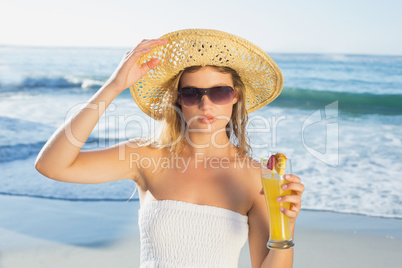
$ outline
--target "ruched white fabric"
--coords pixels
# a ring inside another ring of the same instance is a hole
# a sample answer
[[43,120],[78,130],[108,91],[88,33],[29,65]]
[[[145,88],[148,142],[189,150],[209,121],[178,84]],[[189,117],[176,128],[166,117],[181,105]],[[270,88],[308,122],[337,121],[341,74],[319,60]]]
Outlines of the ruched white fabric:
[[248,233],[248,217],[234,211],[218,207],[194,204],[180,201],[170,200],[157,200],[148,202],[141,207],[139,211],[139,223],[141,243],[141,268],[159,267],[163,268],[178,267],[238,267],[238,262],[241,249],[244,245],[247,239]]

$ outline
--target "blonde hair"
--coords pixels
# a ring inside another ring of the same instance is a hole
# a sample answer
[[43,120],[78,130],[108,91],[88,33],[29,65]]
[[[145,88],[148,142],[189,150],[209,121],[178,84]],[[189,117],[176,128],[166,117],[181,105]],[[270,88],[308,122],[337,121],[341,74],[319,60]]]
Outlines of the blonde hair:
[[[152,147],[163,148],[167,148],[171,155],[177,155],[181,152],[186,142],[184,138],[182,138],[186,127],[186,124],[182,116],[181,107],[177,102],[179,85],[182,75],[187,72],[195,72],[202,68],[202,66],[192,66],[186,68],[180,72],[161,86],[162,92],[164,91],[161,126],[159,141],[152,144]],[[247,135],[246,127],[248,119],[245,103],[245,87],[240,77],[236,71],[229,67],[215,66],[209,66],[222,73],[227,73],[231,74],[234,86],[235,95],[237,96],[238,100],[233,106],[231,117],[229,122],[226,126],[226,132],[227,136],[238,149],[238,153],[242,156],[251,155],[251,149]]]

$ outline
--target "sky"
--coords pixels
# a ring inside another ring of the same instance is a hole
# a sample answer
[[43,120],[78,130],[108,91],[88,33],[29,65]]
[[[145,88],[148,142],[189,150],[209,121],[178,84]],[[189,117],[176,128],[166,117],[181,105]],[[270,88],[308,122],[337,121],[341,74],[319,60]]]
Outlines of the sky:
[[45,46],[112,47],[133,47],[143,39],[157,38],[169,32],[187,28],[204,28],[222,30],[243,37],[267,51],[278,53],[325,53],[348,54],[402,55],[402,17],[399,13],[402,9],[402,1],[398,0],[267,0],[252,1],[228,0],[202,0],[198,1],[184,0],[64,0],[1,0],[0,5],[0,45]]

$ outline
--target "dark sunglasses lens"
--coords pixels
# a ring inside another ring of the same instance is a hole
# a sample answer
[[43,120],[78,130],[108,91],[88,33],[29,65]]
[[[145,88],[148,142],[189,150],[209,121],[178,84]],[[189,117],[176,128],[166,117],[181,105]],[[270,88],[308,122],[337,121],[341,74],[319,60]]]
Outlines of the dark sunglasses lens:
[[234,91],[232,87],[228,86],[222,86],[206,89],[190,88],[180,88],[180,97],[183,104],[187,106],[191,106],[199,104],[205,91],[208,96],[213,103],[220,105],[226,104],[233,100],[234,95]]
[[226,86],[222,86],[220,87],[211,88],[210,90],[210,94],[209,95],[212,102],[219,105],[226,104],[233,100],[234,95],[234,91],[232,87]]
[[180,97],[184,105],[188,106],[192,106],[198,104],[199,102],[199,95],[196,88],[184,88],[180,89]]

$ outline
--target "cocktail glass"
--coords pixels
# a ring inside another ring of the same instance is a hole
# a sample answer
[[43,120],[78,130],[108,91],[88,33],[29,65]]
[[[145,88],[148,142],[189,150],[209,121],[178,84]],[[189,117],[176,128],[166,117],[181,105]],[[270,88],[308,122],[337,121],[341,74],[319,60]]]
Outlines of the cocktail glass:
[[276,154],[272,154],[261,159],[261,179],[269,215],[269,223],[270,235],[267,247],[271,249],[287,249],[293,247],[294,243],[291,236],[290,230],[289,217],[285,215],[280,211],[280,206],[289,209],[290,207],[290,203],[280,203],[275,199],[278,197],[291,194],[291,190],[283,190],[281,186],[289,182],[284,179],[284,174],[291,174],[291,160],[286,160],[284,161],[280,159],[276,163],[278,168],[274,168],[269,160],[272,155],[278,155]]

